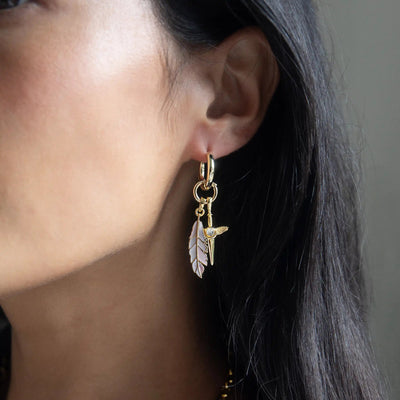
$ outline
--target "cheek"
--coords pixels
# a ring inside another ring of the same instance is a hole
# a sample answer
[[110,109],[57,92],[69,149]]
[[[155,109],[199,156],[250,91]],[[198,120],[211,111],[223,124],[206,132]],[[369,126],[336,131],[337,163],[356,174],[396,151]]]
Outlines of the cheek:
[[140,238],[147,233],[156,220],[173,173],[172,166],[178,164],[171,157],[171,144],[160,122],[159,109],[163,95],[158,84],[163,74],[156,50],[122,56],[122,47],[112,45],[112,41],[99,41],[110,45],[99,44],[96,39],[95,43],[86,41],[85,47],[63,48],[56,45],[52,51],[19,52],[18,57],[2,53],[0,106],[3,116],[0,127],[0,253],[4,264],[16,274],[29,266],[38,281],[65,273]]

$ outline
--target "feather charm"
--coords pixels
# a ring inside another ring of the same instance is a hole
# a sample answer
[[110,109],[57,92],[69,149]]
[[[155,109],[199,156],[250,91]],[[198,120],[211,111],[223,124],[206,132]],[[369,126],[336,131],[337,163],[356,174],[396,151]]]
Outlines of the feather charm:
[[189,244],[188,246],[190,257],[190,261],[192,265],[193,272],[197,274],[201,279],[205,268],[208,263],[207,251],[208,253],[208,241],[204,234],[204,230],[203,225],[199,216],[193,225],[193,226],[189,240]]

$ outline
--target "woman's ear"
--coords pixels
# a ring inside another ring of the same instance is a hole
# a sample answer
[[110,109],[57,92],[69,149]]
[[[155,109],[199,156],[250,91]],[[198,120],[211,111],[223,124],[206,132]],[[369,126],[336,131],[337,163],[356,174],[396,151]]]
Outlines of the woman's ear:
[[189,85],[191,89],[191,100],[196,102],[192,108],[196,113],[191,130],[191,137],[188,143],[186,156],[197,161],[205,161],[206,152],[211,152],[215,159],[230,154],[246,144],[254,136],[264,117],[268,106],[278,85],[280,76],[277,61],[265,36],[259,28],[253,27],[247,27],[235,32],[218,46],[196,57],[196,62],[192,67],[196,74],[196,86]]

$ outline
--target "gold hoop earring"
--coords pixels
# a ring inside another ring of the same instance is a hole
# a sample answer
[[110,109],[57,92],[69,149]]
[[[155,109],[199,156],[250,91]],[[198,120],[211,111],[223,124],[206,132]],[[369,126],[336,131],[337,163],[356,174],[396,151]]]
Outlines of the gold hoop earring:
[[[208,264],[208,259],[207,254],[209,254],[210,260],[210,264],[214,266],[215,237],[229,230],[227,226],[214,227],[213,224],[211,208],[213,203],[217,197],[218,193],[217,183],[213,182],[215,164],[211,153],[207,153],[207,165],[203,162],[200,163],[199,175],[200,179],[195,185],[193,189],[193,195],[195,199],[199,204],[195,211],[197,218],[193,225],[189,240],[188,248],[193,271],[198,277],[202,278],[205,268]],[[213,193],[212,197],[199,197],[198,192],[199,188],[206,191],[213,189]],[[207,205],[208,226],[205,229],[200,218],[205,214],[204,205]]]

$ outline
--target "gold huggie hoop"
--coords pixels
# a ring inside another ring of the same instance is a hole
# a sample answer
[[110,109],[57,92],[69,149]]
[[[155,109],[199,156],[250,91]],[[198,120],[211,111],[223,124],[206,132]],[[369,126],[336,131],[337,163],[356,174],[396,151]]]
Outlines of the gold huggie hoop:
[[215,162],[213,157],[211,153],[207,153],[207,167],[204,162],[201,162],[200,165],[199,171],[200,179],[205,181],[202,186],[203,190],[208,190],[210,189],[210,185],[213,180],[215,167]]

